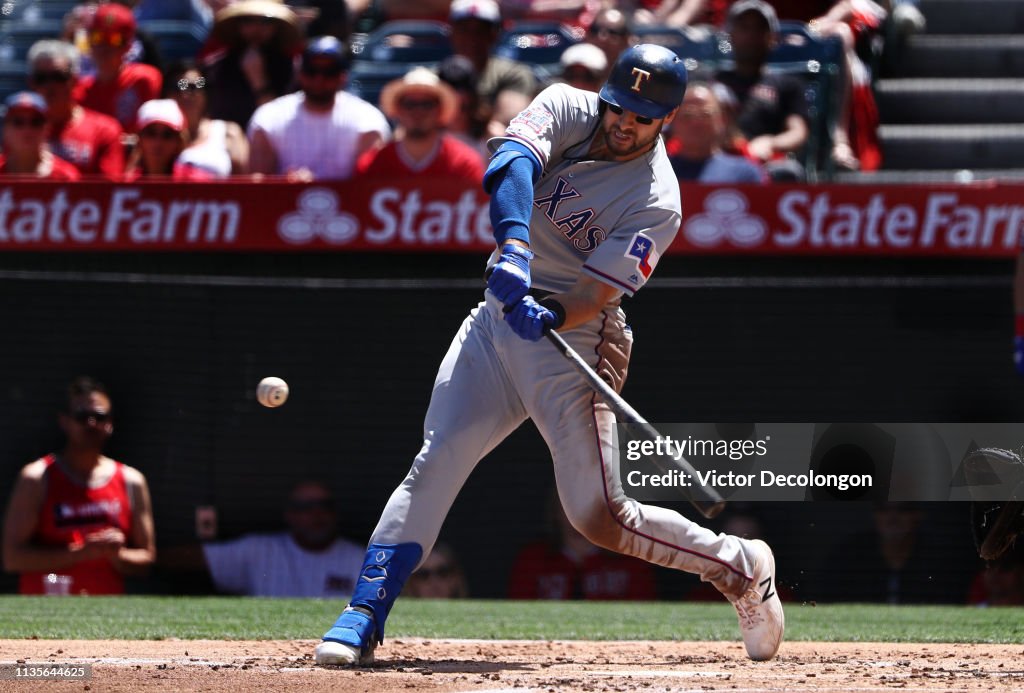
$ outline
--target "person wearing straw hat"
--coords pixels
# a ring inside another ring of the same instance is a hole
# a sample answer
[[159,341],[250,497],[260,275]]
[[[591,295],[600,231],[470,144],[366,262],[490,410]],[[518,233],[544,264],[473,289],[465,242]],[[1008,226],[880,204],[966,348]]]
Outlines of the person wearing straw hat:
[[244,128],[258,107],[292,91],[294,86],[294,57],[301,47],[302,38],[296,14],[279,0],[241,0],[222,9],[216,15],[211,37],[222,49],[206,58],[206,74],[211,87],[208,107],[210,118],[234,121]]
[[442,81],[435,73],[424,67],[417,67],[401,78],[396,79],[386,85],[381,94],[381,107],[387,117],[396,124],[395,139],[381,149],[368,152],[358,159],[357,170],[359,174],[393,177],[404,176],[454,177],[464,180],[467,186],[478,185],[482,180],[484,168],[481,154],[454,136],[446,132],[446,128],[455,118],[458,106],[458,99],[453,89]]

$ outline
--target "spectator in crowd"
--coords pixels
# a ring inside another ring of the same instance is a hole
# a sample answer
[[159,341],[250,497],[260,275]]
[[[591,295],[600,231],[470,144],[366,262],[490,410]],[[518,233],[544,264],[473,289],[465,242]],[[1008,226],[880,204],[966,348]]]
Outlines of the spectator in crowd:
[[289,0],[288,5],[295,12],[302,26],[302,34],[309,36],[330,35],[347,42],[352,31],[352,22],[353,12],[363,12],[371,3],[366,0],[355,0],[350,7],[348,2],[341,0]]
[[248,131],[251,148],[250,165],[254,173],[287,175],[294,180],[346,180],[353,174],[358,158],[367,152],[381,147],[390,137],[390,128],[384,116],[377,108],[357,97],[341,90],[345,83],[351,58],[347,45],[332,36],[311,39],[303,53],[299,76],[300,92],[284,96],[260,107],[253,115]]
[[594,17],[601,7],[601,0],[561,0],[554,2],[547,0],[499,0],[501,9],[505,18],[516,22],[527,21],[554,22],[581,29],[588,27],[593,21]]
[[205,71],[210,87],[208,109],[210,118],[234,121],[245,129],[256,108],[292,91],[294,78],[293,60],[302,40],[296,16],[287,6],[276,0],[240,0],[217,12],[211,36],[222,48],[207,57]]
[[726,133],[726,120],[716,95],[708,83],[696,82],[689,85],[680,108],[671,126],[672,139],[670,161],[679,180],[706,183],[766,183],[767,176],[761,167],[746,158],[725,153],[722,149],[722,143]]
[[218,591],[246,596],[339,598],[351,595],[366,549],[339,536],[336,499],[329,486],[321,481],[303,480],[293,486],[287,496],[283,516],[287,530],[271,533],[246,535],[230,541],[172,548],[162,552],[161,566],[171,570],[207,570]]
[[470,60],[479,76],[478,89],[482,101],[493,108],[502,92],[510,91],[525,97],[527,104],[535,94],[537,86],[530,67],[515,61],[492,55],[501,30],[502,20],[499,7],[495,0],[453,0],[448,18],[452,28],[451,39],[453,52]]
[[162,176],[181,181],[208,181],[214,178],[212,174],[200,169],[177,165],[178,158],[187,145],[188,137],[184,114],[173,99],[155,99],[145,103],[140,107],[138,115],[139,141],[129,160],[124,181],[133,182],[145,177]]
[[963,603],[973,566],[971,561],[957,560],[951,553],[948,542],[929,533],[924,525],[925,513],[920,504],[886,502],[875,504],[873,511],[873,526],[868,530],[856,533],[837,543],[823,567],[816,600],[828,602],[869,602],[895,604],[914,603]]
[[48,146],[52,153],[74,165],[83,176],[101,175],[109,179],[119,179],[124,172],[125,154],[122,142],[122,128],[116,119],[84,107],[75,101],[73,93],[79,74],[79,54],[77,49],[67,42],[55,40],[42,40],[32,45],[27,56],[29,86],[45,99],[48,113]]
[[458,101],[458,107],[452,121],[449,125],[449,132],[476,149],[484,156],[488,155],[484,138],[486,118],[477,89],[478,76],[472,63],[465,56],[453,55],[442,61],[438,67],[438,74],[441,80],[455,91]]
[[446,21],[451,0],[378,0],[373,3],[363,0],[364,4],[372,7],[378,5],[382,14],[380,22],[407,19]]
[[791,181],[804,179],[804,168],[793,158],[802,150],[810,135],[803,85],[797,77],[769,72],[765,68],[767,58],[775,43],[780,27],[773,7],[762,0],[740,0],[730,8],[728,26],[735,64],[734,69],[718,71],[716,78],[733,92],[738,103],[736,126],[746,140],[746,154],[762,163],[773,180]]
[[2,138],[3,152],[0,156],[0,175],[11,176],[27,176],[62,181],[78,180],[81,176],[73,165],[52,154],[46,146],[47,110],[46,103],[38,93],[24,91],[13,94],[5,100],[6,111],[4,116]]
[[162,81],[160,71],[149,65],[126,62],[125,57],[132,44],[136,30],[135,20],[130,10],[124,6],[116,3],[99,5],[91,20],[88,31],[89,54],[95,67],[95,74],[84,77],[76,85],[75,98],[82,106],[116,118],[126,132],[132,133],[136,131],[135,118],[140,104],[159,96]]
[[588,30],[587,40],[597,46],[605,53],[607,66],[605,72],[602,76],[602,83],[606,80],[611,69],[621,53],[633,43],[632,29],[629,17],[622,11],[614,7],[609,7],[598,12]]
[[23,594],[121,594],[125,591],[124,576],[144,573],[155,559],[155,536],[147,481],[140,471],[104,456],[102,450],[113,432],[111,398],[103,385],[89,377],[79,377],[72,381],[58,419],[67,440],[63,450],[30,463],[21,470],[8,502],[3,533],[3,562],[7,571],[20,573],[19,591]]
[[570,86],[592,92],[598,92],[603,84],[607,73],[608,65],[605,53],[594,44],[586,43],[580,43],[569,47],[563,52],[560,60],[562,80]]
[[645,23],[662,25],[674,28],[684,29],[688,27],[721,27],[725,24],[727,11],[733,0],[663,0],[647,15],[641,15]]
[[509,597],[515,599],[544,599],[559,600],[576,599],[599,600],[654,600],[657,596],[655,579],[652,565],[636,558],[598,548],[592,544],[569,523],[556,492],[548,496],[547,510],[553,537],[526,545],[516,557],[510,578]]
[[1018,544],[998,559],[988,563],[973,579],[968,596],[968,604],[980,606],[1024,606],[1024,546]]
[[396,178],[417,176],[460,179],[468,187],[479,185],[483,179],[484,165],[480,152],[444,131],[448,124],[454,119],[458,106],[458,100],[453,90],[440,80],[435,73],[424,67],[416,67],[404,76],[387,84],[382,91],[380,101],[384,114],[396,124],[395,139],[380,149],[372,149],[363,154],[358,161],[357,169],[360,174]]
[[468,589],[463,570],[454,551],[448,544],[436,543],[430,554],[423,562],[417,571],[411,575],[403,591],[406,596],[436,599],[455,599],[468,597]]
[[245,133],[235,121],[214,120],[208,117],[207,111],[209,83],[202,71],[191,62],[173,65],[165,76],[165,96],[174,100],[179,106],[185,117],[189,145],[179,154],[177,165],[198,169],[216,178],[248,173],[249,147]]

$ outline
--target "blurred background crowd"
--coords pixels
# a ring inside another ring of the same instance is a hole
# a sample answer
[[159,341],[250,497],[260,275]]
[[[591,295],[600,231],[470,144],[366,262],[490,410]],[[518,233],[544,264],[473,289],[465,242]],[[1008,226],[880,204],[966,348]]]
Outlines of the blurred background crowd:
[[436,0],[414,3],[407,0],[148,0],[78,3],[61,0],[7,0],[0,14],[0,96],[6,103],[1,173],[69,180],[91,176],[130,181],[154,175],[192,181],[243,175],[283,175],[295,180],[343,180],[357,174],[456,173],[474,177],[491,138],[545,86],[558,82],[597,92],[620,52],[637,41],[667,45],[684,58],[696,86],[666,136],[680,179],[707,182],[811,181],[833,177],[839,171],[878,170],[882,160],[872,80],[892,64],[907,36],[925,27],[915,0]]

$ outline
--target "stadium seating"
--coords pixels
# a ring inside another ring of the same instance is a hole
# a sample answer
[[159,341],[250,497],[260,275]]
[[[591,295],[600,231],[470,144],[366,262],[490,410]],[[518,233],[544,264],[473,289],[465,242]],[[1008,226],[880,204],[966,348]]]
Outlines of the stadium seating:
[[156,43],[159,49],[160,55],[165,64],[179,60],[194,58],[202,47],[206,37],[206,29],[202,26],[189,21],[173,20],[149,20],[139,25],[140,29],[149,34]]
[[387,82],[402,76],[413,67],[419,65],[434,67],[451,54],[450,29],[446,23],[424,20],[405,20],[385,23],[360,41],[353,41],[354,57],[347,90],[376,105],[383,87]]

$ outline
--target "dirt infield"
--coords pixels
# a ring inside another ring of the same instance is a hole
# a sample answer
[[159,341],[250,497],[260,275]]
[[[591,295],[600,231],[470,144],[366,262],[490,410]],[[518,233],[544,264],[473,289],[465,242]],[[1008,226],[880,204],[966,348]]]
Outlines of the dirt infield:
[[312,660],[314,641],[84,641],[0,640],[0,665],[8,676],[17,662],[27,665],[47,663],[92,664],[92,678],[86,681],[35,683],[23,680],[0,680],[0,691],[232,691],[346,691],[372,693],[406,691],[540,691],[732,691],[975,691],[1024,689],[1024,645],[996,645],[829,643],[786,642],[775,662],[749,663],[739,643],[425,640],[404,638],[389,640],[372,668],[357,670],[317,667]]

